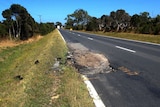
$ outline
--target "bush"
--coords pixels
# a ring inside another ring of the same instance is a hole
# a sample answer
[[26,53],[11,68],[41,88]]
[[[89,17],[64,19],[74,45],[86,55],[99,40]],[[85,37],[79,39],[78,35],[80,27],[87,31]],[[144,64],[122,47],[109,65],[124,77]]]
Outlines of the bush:
[[45,35],[49,33],[55,29],[54,23],[40,23],[39,26],[40,34]]

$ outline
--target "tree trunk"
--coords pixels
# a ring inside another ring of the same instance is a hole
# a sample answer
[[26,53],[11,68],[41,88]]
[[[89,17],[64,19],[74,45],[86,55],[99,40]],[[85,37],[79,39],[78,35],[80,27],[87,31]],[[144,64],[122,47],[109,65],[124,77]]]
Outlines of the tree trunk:
[[21,29],[21,25],[20,25],[18,35],[20,40]]
[[9,27],[9,39],[12,40],[11,29]]
[[15,30],[17,30],[16,33],[16,38],[19,38],[19,26],[17,18],[16,20],[16,25],[17,29]]
[[13,37],[15,40],[15,30],[13,24],[12,25]]
[[121,24],[117,24],[117,33],[119,31],[120,25]]

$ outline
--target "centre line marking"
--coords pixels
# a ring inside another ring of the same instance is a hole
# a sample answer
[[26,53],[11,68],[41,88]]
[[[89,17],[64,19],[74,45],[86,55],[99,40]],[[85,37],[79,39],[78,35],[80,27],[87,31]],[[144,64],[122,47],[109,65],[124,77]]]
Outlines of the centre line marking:
[[78,36],[81,36],[79,33]]
[[88,37],[89,40],[93,40],[93,38]]
[[135,53],[136,51],[122,47],[118,46],[114,46],[117,48],[130,52]]

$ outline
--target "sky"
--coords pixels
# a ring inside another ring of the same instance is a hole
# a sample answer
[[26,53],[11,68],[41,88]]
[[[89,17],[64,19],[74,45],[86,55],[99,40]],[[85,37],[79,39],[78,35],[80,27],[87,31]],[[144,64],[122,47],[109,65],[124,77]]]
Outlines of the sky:
[[62,23],[63,25],[66,21],[67,20],[63,20],[66,18],[68,14],[72,14],[75,10],[80,9],[87,11],[90,16],[93,16],[98,18],[102,16],[103,15],[109,15],[111,11],[115,11],[119,9],[124,9],[130,15],[139,14],[142,12],[149,12],[151,17],[155,17],[159,14],[160,16],[160,0],[0,0],[0,21],[4,20],[4,18],[2,16],[2,11],[9,8],[13,4],[19,4],[27,9],[27,10],[31,15],[37,22],[40,22],[40,16],[42,22],[54,22],[54,23],[58,21]]

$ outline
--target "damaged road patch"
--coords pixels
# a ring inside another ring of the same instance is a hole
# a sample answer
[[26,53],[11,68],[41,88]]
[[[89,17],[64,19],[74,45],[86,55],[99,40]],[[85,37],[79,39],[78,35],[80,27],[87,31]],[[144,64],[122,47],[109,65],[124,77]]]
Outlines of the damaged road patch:
[[71,56],[73,56],[73,62],[74,66],[78,69],[79,72],[86,75],[89,74],[104,73],[108,73],[112,71],[112,68],[108,65],[110,65],[108,59],[102,54],[96,53],[91,51],[81,44],[79,43],[69,43],[68,46],[72,54]]
[[139,72],[135,71],[132,71],[127,68],[122,66],[123,67],[119,67],[118,69],[127,74],[132,76],[135,75],[139,75]]

